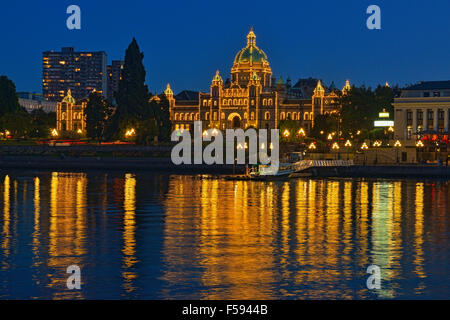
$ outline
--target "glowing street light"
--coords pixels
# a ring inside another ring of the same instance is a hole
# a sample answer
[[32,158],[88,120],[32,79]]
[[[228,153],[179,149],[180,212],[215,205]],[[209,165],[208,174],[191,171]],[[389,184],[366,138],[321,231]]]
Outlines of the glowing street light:
[[316,150],[316,145],[313,143],[311,143],[309,147],[310,150]]
[[53,129],[51,133],[53,137],[55,137],[59,136],[59,134],[57,130],[55,129]]
[[416,143],[416,147],[420,148],[424,147],[424,145],[422,141],[423,140],[418,140]]
[[335,142],[332,147],[333,150],[339,150],[340,148],[337,142]]
[[132,129],[127,130],[125,134],[125,137],[128,138],[129,138],[136,135],[136,132],[134,128],[130,128]]
[[378,140],[374,142],[373,145],[375,147],[380,147],[382,144],[382,142]]
[[350,140],[347,140],[345,144],[345,147],[352,147],[352,144]]
[[333,135],[330,133],[328,136],[328,140],[332,140],[333,139]]
[[394,145],[394,147],[401,147],[402,145],[400,141],[401,140],[397,140]]
[[362,150],[368,150],[369,148],[366,142],[364,142],[361,147]]
[[303,136],[307,135],[306,134],[303,128],[300,128],[299,132],[298,130],[298,135]]
[[287,138],[291,135],[290,134],[289,130],[286,129],[283,133],[283,136]]

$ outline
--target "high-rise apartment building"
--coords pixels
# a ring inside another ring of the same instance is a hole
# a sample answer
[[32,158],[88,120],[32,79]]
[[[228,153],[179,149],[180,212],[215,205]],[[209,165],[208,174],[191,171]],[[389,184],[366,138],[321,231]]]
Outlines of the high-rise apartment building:
[[113,60],[111,64],[107,66],[108,81],[107,98],[110,103],[114,103],[114,94],[118,91],[119,85],[120,79],[121,81],[123,67],[124,65],[124,61],[120,60]]
[[97,92],[101,92],[104,97],[107,97],[107,56],[104,51],[94,52],[76,52],[73,47],[65,47],[60,52],[50,51],[43,52],[43,95],[49,101],[53,101],[60,102],[65,96],[70,88],[73,98],[78,99],[86,98],[95,89]]

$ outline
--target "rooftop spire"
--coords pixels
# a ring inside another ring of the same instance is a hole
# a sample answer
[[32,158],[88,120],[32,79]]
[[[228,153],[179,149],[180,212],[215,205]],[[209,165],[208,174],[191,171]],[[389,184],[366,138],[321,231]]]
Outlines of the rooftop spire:
[[256,36],[254,32],[253,31],[253,27],[251,27],[251,29],[247,37],[247,46],[255,46],[256,44]]

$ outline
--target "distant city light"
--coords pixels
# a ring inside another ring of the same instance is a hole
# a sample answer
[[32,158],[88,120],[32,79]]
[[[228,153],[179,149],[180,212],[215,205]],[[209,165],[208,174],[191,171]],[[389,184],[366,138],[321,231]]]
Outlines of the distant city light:
[[125,134],[125,137],[128,138],[129,138],[136,135],[136,132],[134,128],[130,128],[132,129],[127,130]]
[[394,121],[390,120],[378,120],[374,121],[374,126],[377,127],[393,127],[394,125]]

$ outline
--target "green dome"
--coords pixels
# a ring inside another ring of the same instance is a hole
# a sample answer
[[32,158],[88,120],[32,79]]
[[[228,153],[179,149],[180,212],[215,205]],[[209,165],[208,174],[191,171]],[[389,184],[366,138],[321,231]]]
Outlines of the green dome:
[[75,104],[76,102],[74,98],[73,98],[71,94],[71,91],[70,88],[67,92],[66,98],[65,96],[62,102],[64,102],[70,104]]
[[235,64],[240,63],[268,63],[268,59],[266,55],[263,50],[259,49],[256,45],[256,35],[254,34],[253,27],[247,37],[247,46],[239,51],[235,59]]
[[238,53],[235,59],[235,63],[259,63],[268,62],[268,60],[267,56],[262,50],[257,47],[252,45],[242,49]]

